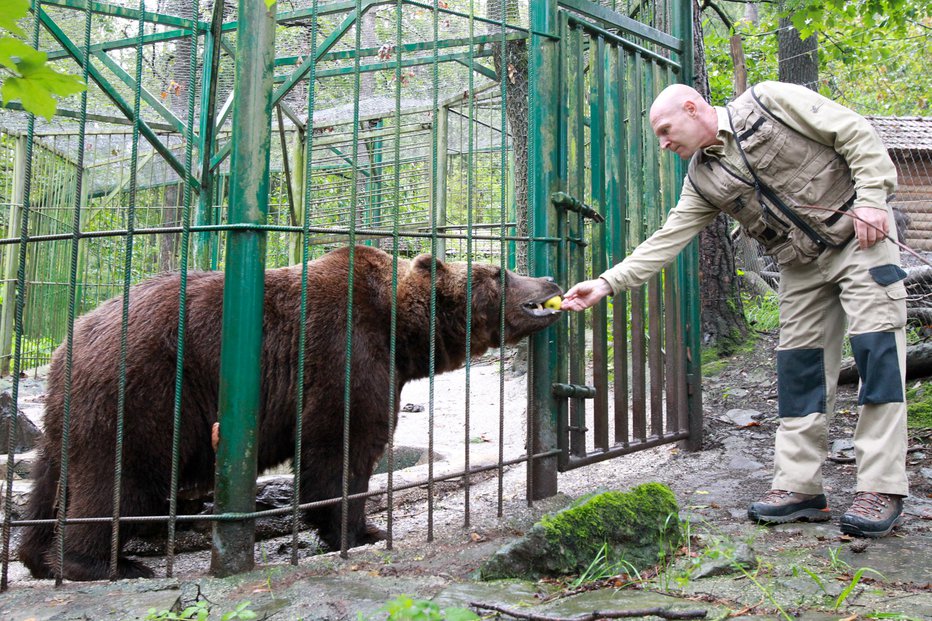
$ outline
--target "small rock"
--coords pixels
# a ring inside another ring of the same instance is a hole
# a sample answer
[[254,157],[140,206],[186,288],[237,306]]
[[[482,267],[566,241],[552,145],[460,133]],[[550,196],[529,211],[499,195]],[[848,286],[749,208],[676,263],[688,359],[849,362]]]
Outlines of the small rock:
[[[25,452],[33,449],[41,433],[34,423],[20,411],[18,411],[14,441],[14,452],[19,453]],[[15,408],[10,392],[2,392],[0,396],[0,444],[5,450],[8,445]]]
[[764,467],[762,463],[753,460],[743,456],[738,456],[731,460],[728,465],[730,469],[739,470],[746,470],[753,471],[758,470]]
[[851,463],[855,461],[854,448],[854,444],[852,439],[838,439],[833,442],[830,451],[829,459],[837,463]]
[[422,404],[406,403],[401,409],[402,412],[423,412],[425,408]]
[[[35,461],[36,457],[36,450],[13,454],[13,465],[14,477],[22,479],[28,478],[32,465]],[[5,452],[0,455],[0,472],[6,473],[8,460],[8,456]]]
[[733,552],[727,552],[715,557],[711,557],[703,561],[691,575],[693,579],[731,574],[740,571],[740,568],[753,569],[757,562],[756,555],[753,549],[745,543],[739,543]]
[[869,546],[869,542],[860,538],[859,540],[855,540],[849,545],[849,549],[854,553],[861,553],[865,551]]
[[755,410],[745,409],[731,409],[726,412],[722,418],[723,422],[729,422],[740,427],[744,427],[757,422],[762,416],[761,412]]
[[256,503],[263,509],[271,509],[289,506],[292,504],[293,494],[293,480],[291,476],[283,475],[261,477],[257,483]]

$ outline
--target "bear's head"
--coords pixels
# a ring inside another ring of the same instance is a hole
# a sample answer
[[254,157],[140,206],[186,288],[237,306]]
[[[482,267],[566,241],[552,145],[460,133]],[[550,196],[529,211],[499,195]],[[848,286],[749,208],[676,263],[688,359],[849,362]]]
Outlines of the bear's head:
[[[504,340],[506,344],[514,344],[526,336],[550,326],[558,320],[561,313],[559,306],[552,303],[546,306],[547,301],[562,295],[563,291],[551,278],[523,276],[504,269],[504,278],[500,266],[482,263],[473,263],[471,267],[471,341],[474,356],[480,354],[490,347],[501,345],[502,319],[502,287],[504,283]],[[466,263],[436,261],[438,312],[446,312],[448,318],[465,315],[468,268]],[[423,278],[428,278],[432,262],[431,255],[420,255],[413,262],[413,271],[420,272]]]

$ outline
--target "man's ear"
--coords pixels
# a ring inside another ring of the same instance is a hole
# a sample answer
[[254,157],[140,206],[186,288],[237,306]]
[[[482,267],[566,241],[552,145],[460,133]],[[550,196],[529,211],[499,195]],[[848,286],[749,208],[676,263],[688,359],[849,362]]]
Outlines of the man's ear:
[[684,111],[688,116],[692,117],[696,116],[697,110],[696,103],[688,99],[683,102],[683,107]]

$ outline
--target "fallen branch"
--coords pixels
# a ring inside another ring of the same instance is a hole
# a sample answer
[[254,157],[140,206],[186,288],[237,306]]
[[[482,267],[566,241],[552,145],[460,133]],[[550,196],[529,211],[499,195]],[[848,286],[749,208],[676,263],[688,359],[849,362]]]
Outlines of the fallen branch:
[[535,614],[477,602],[470,602],[470,606],[478,610],[487,610],[529,621],[595,621],[599,619],[627,618],[653,616],[669,619],[701,619],[706,617],[706,611],[699,610],[685,611],[678,611],[665,608],[656,608],[632,610],[617,610],[595,611],[571,617],[561,617]]
[[741,276],[743,284],[755,295],[761,296],[774,295],[777,293],[776,292],[769,282],[758,274],[752,271],[745,270]]

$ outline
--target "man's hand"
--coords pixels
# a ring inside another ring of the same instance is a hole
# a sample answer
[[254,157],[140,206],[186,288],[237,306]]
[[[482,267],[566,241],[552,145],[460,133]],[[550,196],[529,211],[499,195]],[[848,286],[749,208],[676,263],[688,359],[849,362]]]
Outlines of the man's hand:
[[853,208],[855,233],[861,249],[867,249],[885,237],[888,231],[888,215],[885,209],[869,207]]
[[598,302],[603,298],[613,293],[611,287],[606,280],[599,278],[581,282],[575,285],[564,295],[561,310],[581,311],[592,306]]

